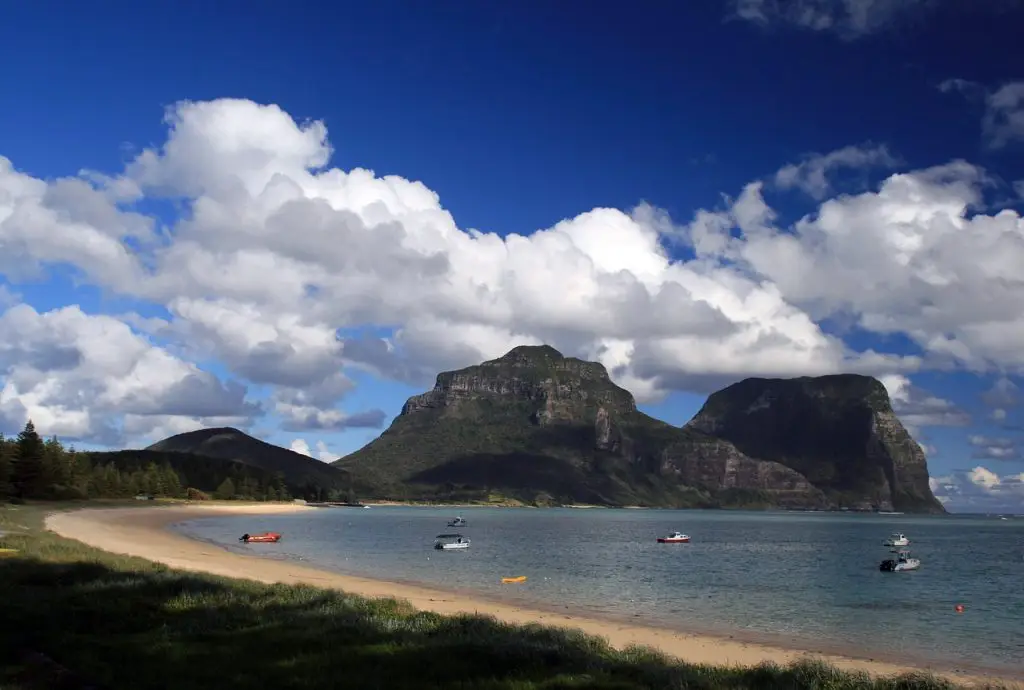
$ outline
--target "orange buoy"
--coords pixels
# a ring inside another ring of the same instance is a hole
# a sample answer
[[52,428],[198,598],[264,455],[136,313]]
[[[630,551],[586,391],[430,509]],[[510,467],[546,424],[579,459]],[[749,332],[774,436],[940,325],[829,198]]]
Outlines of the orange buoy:
[[965,609],[965,607],[961,604],[957,604],[955,607],[955,611],[958,613],[963,613]]

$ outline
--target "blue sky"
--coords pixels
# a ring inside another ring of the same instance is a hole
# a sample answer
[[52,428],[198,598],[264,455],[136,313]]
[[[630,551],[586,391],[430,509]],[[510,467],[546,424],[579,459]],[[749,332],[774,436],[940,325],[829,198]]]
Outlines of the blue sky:
[[[927,0],[858,16],[863,0],[798,0],[787,15],[773,1],[710,1],[701,3],[433,3],[145,3],[110,2],[90,7],[43,2],[6,7],[0,29],[5,104],[0,111],[0,155],[11,161],[7,187],[0,183],[0,270],[4,306],[30,305],[5,323],[18,342],[4,351],[7,426],[32,409],[38,424],[86,445],[137,444],[157,433],[228,419],[284,446],[299,441],[331,458],[362,446],[440,369],[500,354],[515,342],[550,341],[567,353],[600,357],[652,415],[682,425],[714,387],[746,376],[854,370],[886,377],[903,419],[929,451],[929,470],[954,507],[1006,509],[1024,502],[1015,389],[1023,362],[1009,344],[1024,331],[1024,290],[1002,263],[1022,254],[1018,180],[1024,179],[1024,52],[1016,47],[1024,5]],[[352,181],[330,205],[356,210],[362,232],[383,220],[400,229],[389,249],[330,224],[307,240],[281,238],[317,224],[312,215],[276,223],[276,254],[235,243],[256,202],[225,190],[240,179],[254,198],[273,172],[295,179],[323,167],[372,170],[376,178]],[[666,280],[680,282],[696,301],[755,293],[773,304],[761,321],[753,298],[727,318],[755,330],[773,318],[783,336],[812,349],[714,348],[716,330],[697,305],[629,308],[619,280],[624,269],[652,296]],[[574,218],[572,228],[516,259],[517,280],[508,281],[511,251],[429,233],[450,221],[454,230],[528,236]],[[932,214],[968,201],[967,216],[1005,214],[961,241]],[[540,296],[570,294],[583,284],[616,305],[604,320],[580,303],[530,305]],[[494,302],[465,304],[446,290],[471,273]],[[601,276],[568,280],[582,264],[562,251],[567,237],[586,250]],[[869,251],[887,231],[888,257],[914,253],[876,276]],[[864,240],[843,240],[824,230],[824,204]],[[644,252],[663,251],[668,264],[687,264],[686,276],[657,268]],[[87,193],[55,182],[93,170]],[[737,245],[700,244],[719,223]],[[322,339],[333,328],[349,341],[344,354]],[[359,205],[371,197],[388,207],[382,217]],[[74,337],[78,365],[58,363]],[[783,241],[794,233],[802,239],[799,258]],[[324,274],[293,296],[297,280]],[[982,397],[997,384],[1006,401]],[[861,356],[870,349],[888,355],[884,362]],[[809,213],[813,229],[793,229]],[[110,376],[139,384],[110,386]],[[702,328],[705,340],[683,341]],[[200,396],[217,403],[189,407]]]

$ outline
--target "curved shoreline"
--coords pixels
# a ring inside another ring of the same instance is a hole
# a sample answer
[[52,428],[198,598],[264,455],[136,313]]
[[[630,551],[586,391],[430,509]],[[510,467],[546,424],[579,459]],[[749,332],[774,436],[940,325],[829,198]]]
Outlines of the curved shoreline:
[[962,684],[998,683],[1023,687],[1024,673],[1015,678],[962,664],[946,668],[909,665],[818,650],[791,648],[712,635],[688,633],[651,626],[641,626],[611,618],[574,615],[497,601],[406,583],[384,581],[337,573],[302,565],[296,562],[235,553],[217,545],[189,538],[171,529],[175,523],[215,516],[285,514],[317,509],[299,504],[191,504],[185,505],[108,508],[88,508],[48,514],[45,520],[46,528],[60,535],[112,553],[136,556],[174,568],[266,583],[306,584],[369,597],[388,597],[408,600],[416,608],[442,614],[486,614],[508,623],[531,623],[576,628],[607,639],[614,647],[643,644],[690,663],[749,666],[768,661],[783,665],[810,656],[845,670],[865,671],[875,675],[890,675],[923,670]]

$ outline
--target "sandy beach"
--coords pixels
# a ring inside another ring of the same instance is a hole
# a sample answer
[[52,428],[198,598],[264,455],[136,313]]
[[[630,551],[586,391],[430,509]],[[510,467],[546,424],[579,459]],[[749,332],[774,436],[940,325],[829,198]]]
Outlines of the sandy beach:
[[689,662],[722,665],[752,665],[767,661],[785,664],[811,655],[843,669],[865,671],[877,675],[889,675],[922,669],[964,684],[997,682],[1022,688],[1021,679],[996,678],[977,669],[916,668],[879,660],[848,657],[817,650],[788,649],[725,638],[691,634],[481,600],[449,592],[322,571],[295,563],[236,554],[203,542],[191,540],[169,529],[174,523],[210,516],[289,513],[315,509],[299,504],[194,504],[132,508],[83,509],[47,515],[45,527],[58,534],[113,553],[137,556],[175,568],[271,583],[307,584],[372,597],[404,598],[417,608],[443,614],[474,613],[490,615],[510,623],[533,623],[578,628],[588,633],[601,636],[619,648],[632,644],[644,644]]

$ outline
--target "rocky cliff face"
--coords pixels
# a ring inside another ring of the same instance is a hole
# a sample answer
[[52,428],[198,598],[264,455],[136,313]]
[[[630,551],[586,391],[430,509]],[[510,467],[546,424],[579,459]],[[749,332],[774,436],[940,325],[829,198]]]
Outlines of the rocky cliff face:
[[885,387],[873,377],[851,375],[787,379],[746,379],[711,395],[697,415],[683,427],[728,441],[743,453],[759,459],[779,462],[795,470],[824,492],[832,505],[860,510],[895,510],[909,512],[945,512],[929,488],[926,456],[895,416]]
[[551,347],[517,347],[501,358],[457,371],[440,373],[432,390],[409,399],[390,427],[379,438],[335,464],[389,498],[479,499],[498,495],[533,502],[669,506],[772,506],[937,512],[943,510],[929,490],[925,458],[893,413],[884,386],[871,377],[839,376],[785,380],[748,379],[713,394],[690,423],[679,429],[639,412],[630,393],[611,382],[603,365],[565,357]]
[[459,496],[500,494],[530,501],[575,502],[677,506],[781,505],[826,506],[825,495],[797,472],[777,462],[750,458],[726,441],[691,430],[678,429],[638,412],[632,395],[611,382],[603,365],[563,356],[551,347],[516,347],[501,358],[457,371],[440,373],[432,390],[409,399],[389,429],[371,444],[335,463],[363,479],[377,483],[387,496],[406,497],[439,492]]
[[471,406],[483,398],[500,398],[531,403],[536,406],[533,422],[547,424],[561,420],[572,421],[589,411],[603,410],[607,419],[607,412],[628,413],[637,410],[631,393],[612,384],[603,365],[563,356],[551,346],[522,346],[513,349],[503,357],[461,370],[438,374],[434,389],[427,393],[410,398],[403,407],[401,414],[406,415],[425,409],[440,410],[447,414],[458,414],[465,403]]

